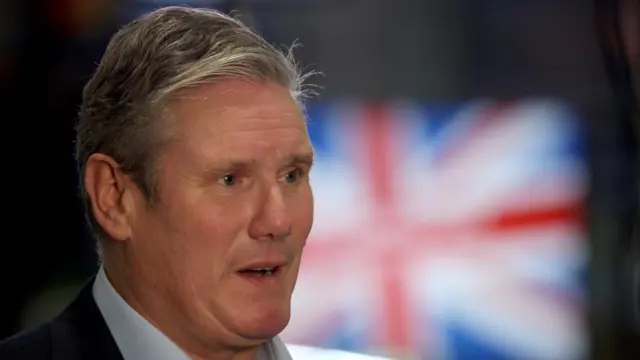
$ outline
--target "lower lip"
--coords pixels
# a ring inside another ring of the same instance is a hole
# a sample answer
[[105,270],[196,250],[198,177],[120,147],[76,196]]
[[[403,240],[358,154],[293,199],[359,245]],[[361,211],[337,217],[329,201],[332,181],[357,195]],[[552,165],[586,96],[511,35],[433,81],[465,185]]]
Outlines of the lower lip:
[[262,275],[257,272],[235,272],[238,276],[244,279],[252,282],[256,284],[265,285],[272,284],[276,282],[281,276],[282,271],[282,267],[277,267],[271,274],[267,275]]

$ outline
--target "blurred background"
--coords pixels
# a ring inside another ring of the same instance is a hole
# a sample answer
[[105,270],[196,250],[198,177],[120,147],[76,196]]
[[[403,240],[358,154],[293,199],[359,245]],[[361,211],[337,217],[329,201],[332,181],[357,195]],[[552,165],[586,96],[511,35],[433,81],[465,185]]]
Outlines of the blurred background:
[[98,263],[77,196],[76,164],[73,159],[74,124],[82,87],[92,73],[110,36],[124,23],[159,6],[184,4],[236,13],[274,44],[289,46],[297,40],[304,45],[295,52],[303,67],[324,72],[310,81],[321,86],[320,96],[308,102],[309,131],[319,156],[313,175],[317,216],[294,297],[292,321],[283,335],[289,342],[391,356],[400,359],[640,359],[639,233],[634,233],[638,202],[638,109],[630,90],[637,76],[640,32],[637,1],[519,0],[246,0],[242,1],[2,0],[0,4],[0,81],[5,208],[3,240],[0,249],[0,339],[54,316],[73,298],[84,281],[95,272]]

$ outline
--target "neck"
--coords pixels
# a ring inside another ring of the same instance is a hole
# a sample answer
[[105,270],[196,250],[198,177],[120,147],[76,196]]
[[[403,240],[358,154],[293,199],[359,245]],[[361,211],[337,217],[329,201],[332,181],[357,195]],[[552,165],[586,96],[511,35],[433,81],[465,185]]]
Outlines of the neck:
[[193,360],[257,360],[258,348],[253,348],[251,349],[246,349],[235,351],[228,350],[226,351],[218,351],[214,353],[207,354],[206,356],[203,356],[185,351],[189,357]]
[[[149,279],[144,278],[130,268],[122,255],[117,253],[108,254],[103,252],[103,264],[108,281],[115,290],[131,308],[178,346],[191,360],[253,360],[257,358],[260,345],[248,347],[241,347],[221,346],[196,336],[191,336],[191,331],[185,326],[179,325],[185,322],[172,317],[178,313],[169,301],[169,297],[152,284],[147,283]],[[145,284],[140,286],[135,284]]]
[[195,354],[187,353],[191,360],[197,360],[257,360],[258,349],[256,347],[255,349],[243,350],[239,352],[230,352],[232,351],[224,352],[218,352],[214,354],[203,357]]

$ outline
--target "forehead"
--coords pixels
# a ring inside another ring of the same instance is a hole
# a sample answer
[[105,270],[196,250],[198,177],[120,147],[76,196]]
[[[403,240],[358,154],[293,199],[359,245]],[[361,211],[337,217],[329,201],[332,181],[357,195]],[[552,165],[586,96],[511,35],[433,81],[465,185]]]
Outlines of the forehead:
[[277,153],[287,157],[293,152],[304,152],[311,149],[303,113],[287,89],[274,83],[263,83],[232,79],[228,79],[212,84],[208,84],[181,92],[169,106],[170,116],[174,132],[173,137],[176,142],[204,156],[230,156],[257,157]]

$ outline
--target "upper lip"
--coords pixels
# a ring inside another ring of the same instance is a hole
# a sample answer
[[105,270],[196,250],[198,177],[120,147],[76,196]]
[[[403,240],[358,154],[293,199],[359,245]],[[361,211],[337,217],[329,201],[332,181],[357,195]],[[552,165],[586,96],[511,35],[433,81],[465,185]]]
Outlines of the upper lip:
[[241,271],[255,269],[270,269],[286,265],[286,260],[276,259],[266,259],[264,260],[259,260],[253,261],[241,267],[238,271]]

